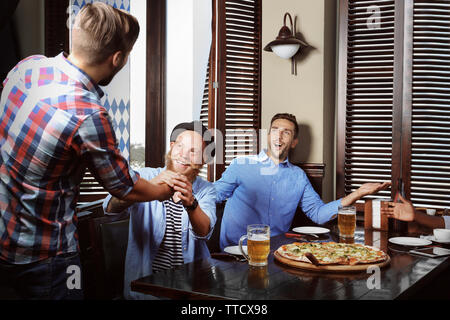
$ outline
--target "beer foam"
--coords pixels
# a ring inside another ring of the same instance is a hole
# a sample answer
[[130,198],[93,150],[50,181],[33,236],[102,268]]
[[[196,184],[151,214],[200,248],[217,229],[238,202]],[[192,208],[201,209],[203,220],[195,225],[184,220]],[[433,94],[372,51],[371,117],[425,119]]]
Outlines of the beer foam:
[[354,211],[339,211],[338,214],[343,215],[354,215],[357,213]]
[[259,234],[253,234],[247,239],[254,241],[265,241],[270,239],[267,235]]

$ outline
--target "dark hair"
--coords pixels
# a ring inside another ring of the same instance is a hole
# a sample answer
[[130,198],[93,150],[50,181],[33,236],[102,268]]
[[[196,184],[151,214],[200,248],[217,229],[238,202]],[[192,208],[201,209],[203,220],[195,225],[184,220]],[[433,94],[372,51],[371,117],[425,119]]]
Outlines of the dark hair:
[[295,115],[287,113],[278,113],[273,116],[271,120],[270,127],[272,127],[272,123],[276,120],[280,119],[284,119],[289,121],[293,123],[294,125],[294,138],[296,138],[298,134],[299,130],[299,128]]

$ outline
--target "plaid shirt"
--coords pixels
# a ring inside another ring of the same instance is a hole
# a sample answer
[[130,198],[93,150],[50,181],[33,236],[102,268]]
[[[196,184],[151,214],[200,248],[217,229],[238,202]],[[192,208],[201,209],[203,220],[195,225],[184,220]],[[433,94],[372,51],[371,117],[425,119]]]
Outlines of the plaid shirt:
[[8,75],[3,84],[0,107],[0,259],[16,264],[30,263],[60,254],[78,251],[75,208],[79,192],[79,186],[87,166],[107,191],[118,197],[124,196],[130,192],[138,178],[120,153],[112,125],[107,111],[99,102],[104,93],[86,74],[67,60],[62,53],[56,57],[32,56],[20,62]]

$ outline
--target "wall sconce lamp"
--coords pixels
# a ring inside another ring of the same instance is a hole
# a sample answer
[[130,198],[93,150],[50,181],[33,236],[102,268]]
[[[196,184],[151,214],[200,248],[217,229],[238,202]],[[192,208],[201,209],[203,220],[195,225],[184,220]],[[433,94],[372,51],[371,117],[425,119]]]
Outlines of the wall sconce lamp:
[[[308,44],[299,39],[295,37],[296,28],[293,24],[291,15],[286,12],[284,16],[284,24],[275,40],[267,44],[264,48],[265,51],[274,52],[278,56],[284,59],[291,59],[291,73],[296,75],[295,64],[295,56],[299,49],[303,47],[308,47]],[[286,26],[286,17],[289,17],[291,29]]]

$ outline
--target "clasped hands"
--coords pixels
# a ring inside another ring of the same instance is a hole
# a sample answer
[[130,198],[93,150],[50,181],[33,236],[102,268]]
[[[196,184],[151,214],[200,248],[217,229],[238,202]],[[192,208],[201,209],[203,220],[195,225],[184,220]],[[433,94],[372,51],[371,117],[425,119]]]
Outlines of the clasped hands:
[[188,180],[186,176],[170,170],[164,170],[157,176],[150,181],[163,189],[161,197],[157,200],[161,200],[160,201],[169,199],[173,197],[175,202],[181,200],[184,206],[191,206],[194,201],[194,197],[192,187],[192,183]]

